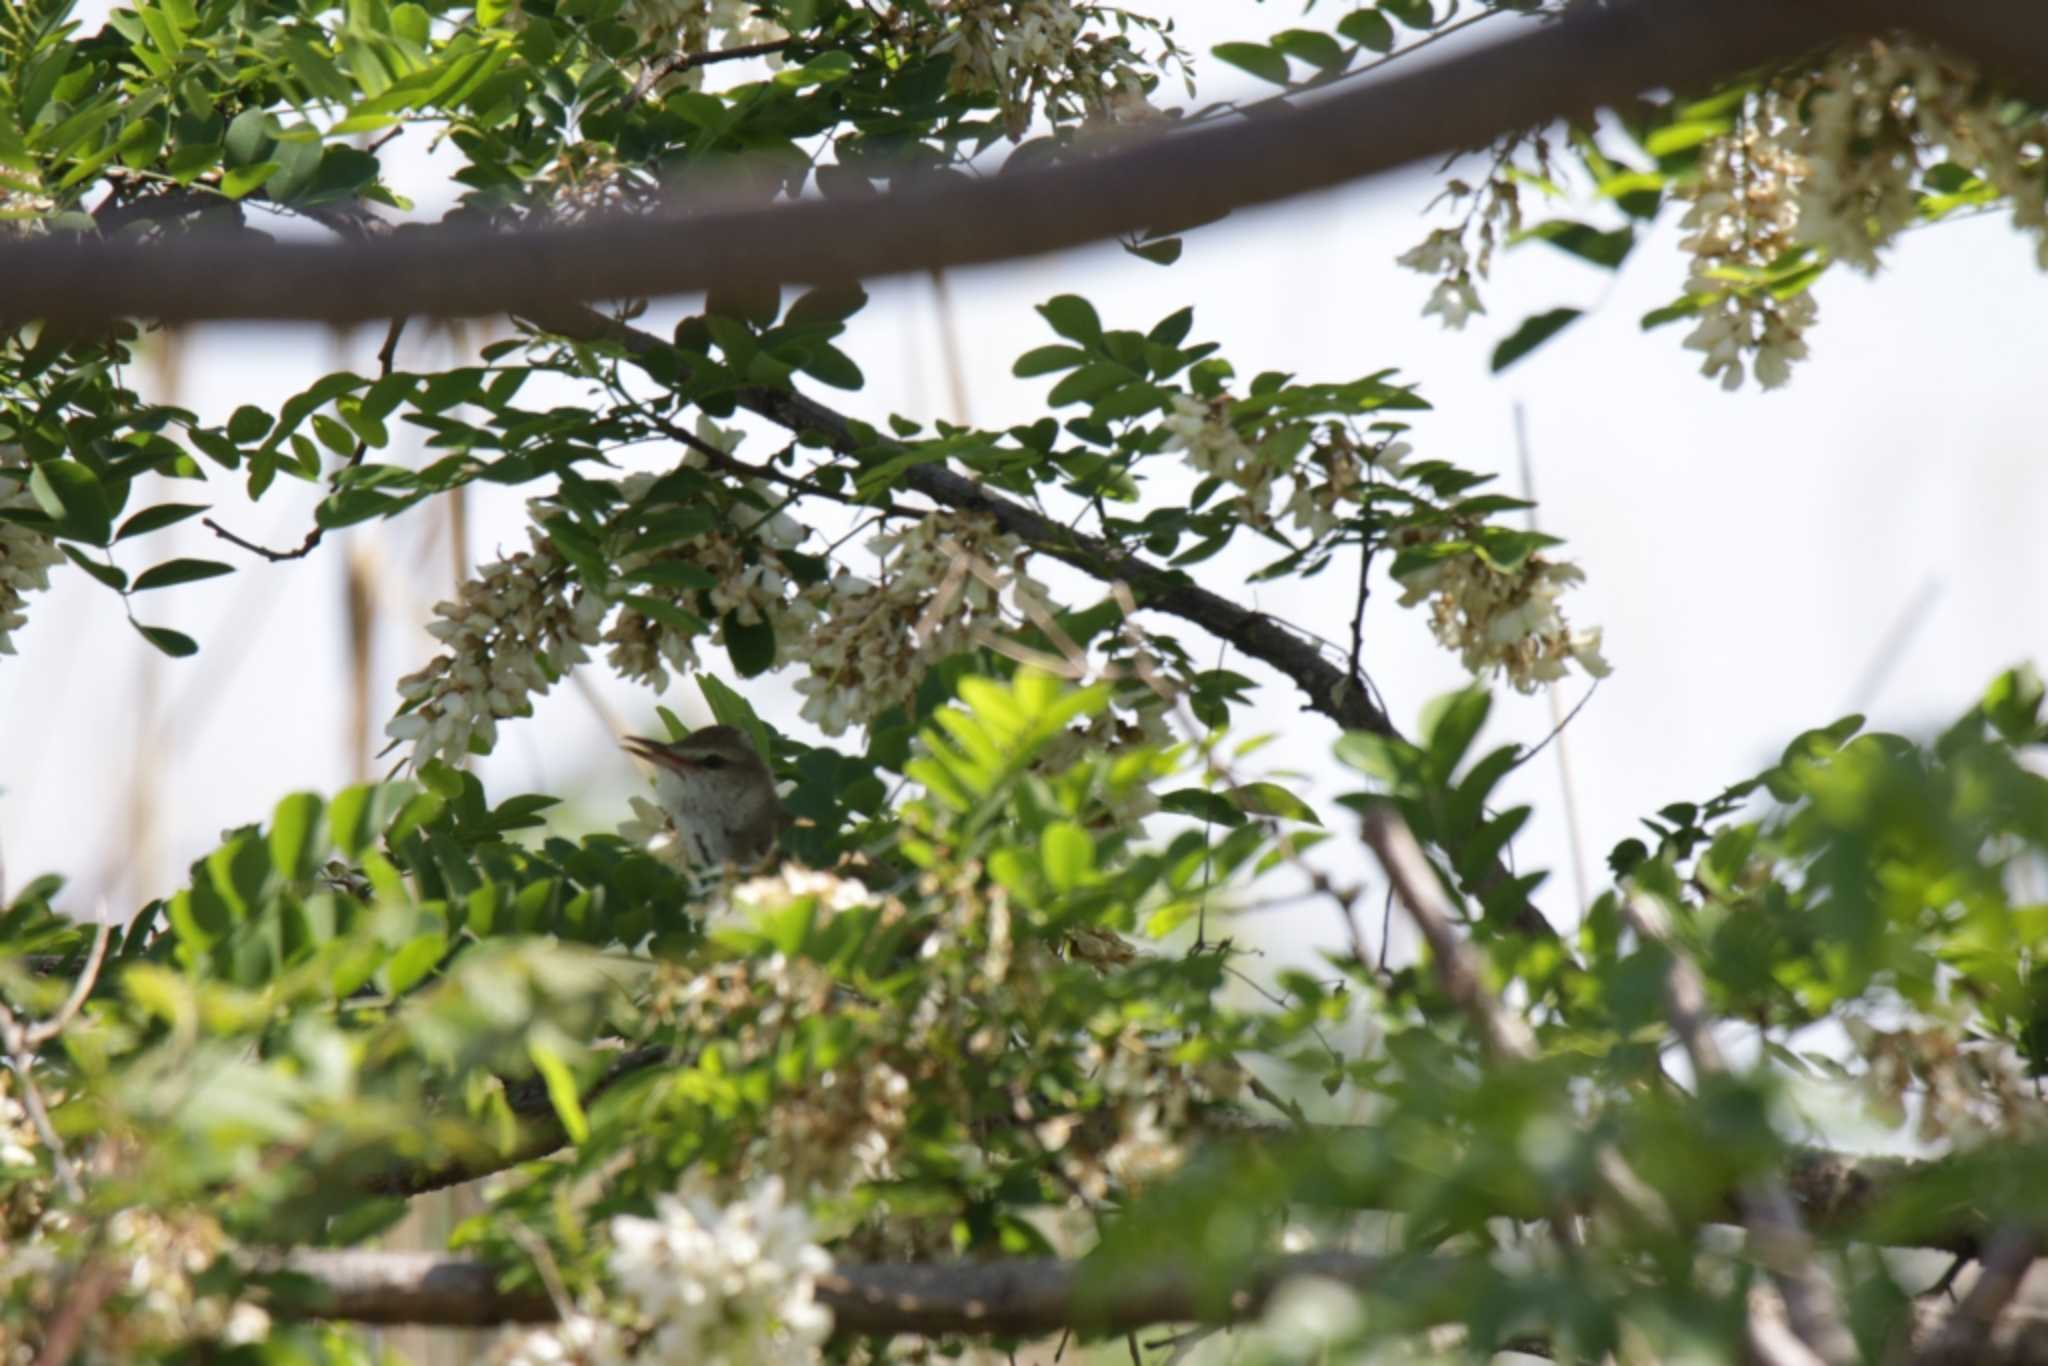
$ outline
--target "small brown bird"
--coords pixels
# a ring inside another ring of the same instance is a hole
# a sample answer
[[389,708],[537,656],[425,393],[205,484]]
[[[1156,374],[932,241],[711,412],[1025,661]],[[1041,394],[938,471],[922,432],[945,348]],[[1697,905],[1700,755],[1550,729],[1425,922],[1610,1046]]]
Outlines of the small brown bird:
[[742,730],[728,725],[711,725],[672,742],[629,736],[621,743],[630,752],[656,765],[656,800],[672,820],[696,864],[752,864],[769,855],[789,818],[780,802],[773,773]]

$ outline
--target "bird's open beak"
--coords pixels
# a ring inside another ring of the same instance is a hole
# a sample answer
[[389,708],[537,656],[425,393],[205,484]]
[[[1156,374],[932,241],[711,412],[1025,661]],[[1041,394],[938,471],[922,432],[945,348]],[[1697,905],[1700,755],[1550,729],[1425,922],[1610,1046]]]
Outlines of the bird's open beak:
[[621,741],[622,749],[644,760],[673,770],[682,767],[682,763],[662,742],[638,736],[626,736]]

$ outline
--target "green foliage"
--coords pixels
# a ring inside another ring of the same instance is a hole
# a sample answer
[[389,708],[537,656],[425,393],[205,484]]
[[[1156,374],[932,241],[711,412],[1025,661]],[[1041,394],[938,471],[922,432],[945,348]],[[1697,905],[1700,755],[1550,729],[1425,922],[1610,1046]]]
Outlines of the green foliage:
[[[1798,1169],[1811,1113],[1844,1099],[1943,1153],[1815,1230],[1874,1358],[1913,1289],[1870,1246],[1980,1240],[1965,1207],[2042,1221],[2039,1078],[2048,1074],[2048,911],[2029,890],[2048,848],[2042,681],[2018,668],[1938,736],[1869,734],[1855,717],[1796,736],[1776,764],[1704,801],[1668,803],[1609,855],[1613,884],[1565,934],[1539,933],[1546,873],[1513,857],[1531,812],[1502,796],[1531,750],[1482,742],[1492,698],[1476,685],[1429,704],[1411,737],[1379,716],[1365,659],[1340,668],[1202,569],[1245,534],[1271,546],[1257,582],[1376,567],[1494,647],[1551,639],[1529,623],[1574,574],[1482,473],[1409,449],[1419,387],[1391,367],[1330,381],[1235,366],[1182,306],[1141,331],[1104,302],[1058,293],[1012,374],[1044,383],[1045,412],[1001,429],[837,414],[815,394],[863,390],[859,287],[718,290],[663,336],[627,308],[549,317],[441,368],[310,371],[291,397],[202,416],[131,387],[141,333],[9,326],[0,347],[0,540],[4,622],[49,561],[134,605],[234,571],[142,542],[230,500],[307,485],[309,552],[327,531],[399,518],[479,480],[529,499],[531,535],[441,608],[443,653],[394,706],[409,779],[283,797],[96,944],[60,877],[28,881],[0,913],[0,993],[21,1036],[0,1108],[0,1244],[0,1345],[19,1346],[96,1258],[124,1271],[86,1345],[95,1360],[370,1361],[354,1331],[304,1326],[320,1288],[249,1255],[259,1249],[371,1246],[427,1188],[495,1176],[454,1245],[493,1262],[506,1289],[564,1291],[640,1342],[661,1329],[621,1292],[619,1218],[677,1219],[679,1189],[731,1206],[777,1177],[814,1237],[845,1263],[1089,1255],[1077,1326],[1166,1261],[1228,1310],[1289,1234],[1385,1249],[1353,1344],[1374,1350],[1456,1323],[1473,1353],[1538,1340],[1557,1356],[1732,1357],[1764,1259],[1716,1234],[1736,1193]],[[954,7],[763,0],[779,64],[734,61],[686,16],[613,0],[318,5],[137,2],[87,34],[65,3],[0,3],[0,230],[151,238],[297,217],[354,237],[376,209],[411,209],[385,173],[390,136],[434,142],[457,218],[507,227],[690,200],[738,153],[754,198],[874,196],[910,170],[960,174],[1007,137],[1014,168],[1086,156],[1184,60],[1170,25],[1094,4],[1073,11],[1087,38],[987,52]],[[594,651],[658,694],[675,671],[769,763],[790,821],[765,867],[684,868],[639,834],[563,834],[546,793],[491,798],[463,765]],[[1497,149],[1477,253],[1535,240],[1603,271],[1621,270],[1788,74],[1760,70],[1718,89],[1641,100],[1597,127]],[[1317,90],[1477,20],[1544,4],[1337,6],[1211,55],[1275,89],[1250,104],[1188,111],[1189,125]],[[1392,810],[1420,842],[1469,962],[1371,953],[1353,818]],[[1349,726],[1335,752],[1363,786],[1320,805],[1236,734],[1273,680],[1173,623],[1197,624]],[[1799,301],[1844,248],[1806,242],[1702,272],[1644,324]],[[1670,1064],[1669,983],[1691,965],[1742,1062],[1725,1073]],[[1926,165],[1909,201],[1929,221],[2012,194],[1995,165]],[[1250,917],[1276,912],[1340,923],[1348,947],[1282,967],[1254,951]],[[821,744],[772,724],[704,662],[746,678],[795,675]],[[1199,223],[1160,222],[1123,245],[1156,267],[1200,248]],[[1492,353],[1503,370],[1581,316],[1559,307],[1524,320]],[[1518,1224],[1584,1218],[1569,1257],[1527,1256]],[[1522,227],[1517,195],[1575,190],[1589,205]],[[269,1308],[261,1340],[228,1346],[229,1307]],[[149,647],[182,658],[201,643],[129,616]],[[786,431],[781,449],[744,448],[739,413]],[[1486,1011],[1519,1014],[1531,1047],[1503,1047]],[[1049,559],[1075,570],[1060,601],[1030,574]],[[1643,905],[1673,922],[1666,942],[1630,928]],[[667,467],[630,474],[620,454],[659,447]],[[1431,249],[1469,285],[1464,241]],[[846,545],[880,530],[871,574]]]

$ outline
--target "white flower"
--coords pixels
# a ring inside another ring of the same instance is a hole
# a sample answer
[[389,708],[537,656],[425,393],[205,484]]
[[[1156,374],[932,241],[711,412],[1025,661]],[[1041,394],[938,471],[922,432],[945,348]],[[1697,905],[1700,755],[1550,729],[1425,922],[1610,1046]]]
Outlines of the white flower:
[[1423,311],[1423,315],[1438,314],[1441,318],[1444,326],[1454,330],[1461,330],[1471,315],[1485,311],[1467,272],[1462,272],[1441,280],[1432,291]]
[[806,699],[801,714],[830,736],[872,720],[891,707],[910,700],[931,665],[968,647],[1005,621],[1005,597],[1010,613],[1025,615],[1045,598],[1045,589],[1024,571],[1030,551],[983,516],[937,511],[904,529],[876,535],[867,545],[880,559],[879,582],[842,571],[827,583],[806,589],[803,598],[813,623],[797,646],[810,672],[794,686]]
[[781,1179],[771,1177],[756,1184],[743,1198],[721,1207],[703,1187],[657,1198],[655,1219],[621,1216],[611,1221],[610,1271],[618,1287],[633,1298],[653,1326],[644,1348],[655,1360],[702,1363],[706,1366],[752,1366],[813,1361],[832,1328],[831,1313],[816,1301],[816,1280],[831,1269],[831,1258],[811,1241],[811,1223],[801,1207],[785,1204]]
[[1610,669],[1600,652],[1600,629],[1572,629],[1557,604],[1563,590],[1584,580],[1578,567],[1531,554],[1515,571],[1500,570],[1469,551],[1430,560],[1398,575],[1404,607],[1431,601],[1432,629],[1443,645],[1460,653],[1464,665],[1477,677],[1496,670],[1505,674],[1516,690],[1527,692],[1564,676],[1566,663],[1575,663],[1592,678],[1605,677]]
[[413,743],[412,764],[416,767],[438,757],[459,762],[477,746],[487,749],[494,744],[498,719],[531,714],[531,696],[547,692],[554,680],[586,659],[609,605],[605,599],[574,586],[568,568],[538,532],[531,532],[535,550],[485,565],[461,587],[456,600],[438,603],[434,610],[440,619],[427,629],[451,651],[399,681],[399,693],[411,706],[386,725],[388,737]]
[[489,1358],[490,1366],[612,1366],[630,1360],[620,1328],[607,1320],[579,1312],[548,1328],[511,1333],[503,1337]]

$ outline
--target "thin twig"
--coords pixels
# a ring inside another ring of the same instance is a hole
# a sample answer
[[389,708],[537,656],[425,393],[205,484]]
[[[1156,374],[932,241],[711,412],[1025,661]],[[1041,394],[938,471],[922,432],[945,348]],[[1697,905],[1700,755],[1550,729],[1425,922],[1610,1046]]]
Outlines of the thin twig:
[[625,102],[629,105],[638,104],[653,87],[666,77],[706,65],[777,53],[786,49],[796,40],[790,37],[725,49],[720,51],[691,54],[676,54],[652,66],[636,83]]
[[81,1008],[96,982],[113,928],[112,923],[102,920],[97,928],[87,960],[70,994],[57,1013],[42,1023],[26,1030],[24,1037],[31,1050],[59,1035]]
[[84,1194],[81,1184],[50,1119],[46,1105],[32,1074],[34,1052],[27,1042],[23,1028],[10,1008],[0,1003],[0,1043],[7,1051],[7,1062],[22,1087],[21,1102],[51,1158],[53,1168],[68,1198],[74,1203],[82,1201]]

